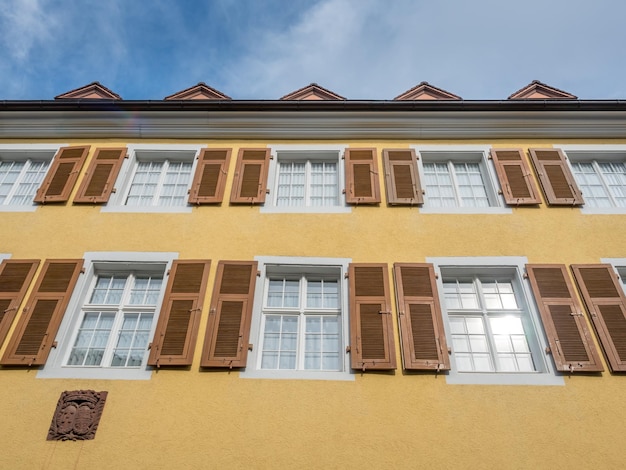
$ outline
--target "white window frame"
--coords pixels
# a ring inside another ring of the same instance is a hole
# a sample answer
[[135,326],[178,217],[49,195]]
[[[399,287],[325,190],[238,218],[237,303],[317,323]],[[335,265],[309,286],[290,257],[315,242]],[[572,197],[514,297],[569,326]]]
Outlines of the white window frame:
[[[19,161],[34,160],[48,160],[48,165],[41,182],[45,179],[50,169],[53,159],[60,149],[69,145],[67,144],[0,144],[0,161]],[[41,205],[32,202],[29,204],[0,204],[0,212],[33,212]],[[15,191],[15,184],[12,190]],[[33,199],[37,193],[35,192]]]
[[[554,144],[553,147],[561,149],[564,153],[570,169],[579,188],[583,193],[583,201],[586,197],[584,190],[577,179],[573,168],[570,162],[593,162],[618,161],[626,164],[626,145],[600,144],[596,145],[590,144],[584,145]],[[582,214],[591,214],[595,215],[602,214],[626,214],[626,207],[610,206],[612,207],[591,207],[587,204],[583,204],[580,209]],[[605,187],[610,199],[613,199],[610,191]]]
[[496,273],[510,273],[513,284],[517,289],[517,299],[525,314],[523,323],[536,369],[534,372],[458,372],[453,351],[450,357],[451,369],[445,373],[447,383],[452,384],[513,385],[564,385],[563,375],[557,372],[552,361],[545,352],[548,344],[531,291],[529,281],[523,277],[528,260],[524,257],[438,257],[436,258],[427,258],[426,261],[435,265],[435,270],[438,275],[437,283],[442,309],[442,316],[448,344],[452,346],[451,329],[445,303],[442,268],[444,272],[451,273],[458,269],[459,275],[472,273],[473,277],[489,276]]
[[[500,194],[496,171],[492,161],[488,158],[491,147],[483,145],[414,145],[410,146],[416,151],[418,170],[422,183],[422,187],[426,189],[424,166],[424,155],[430,163],[434,154],[442,160],[438,163],[461,162],[478,162],[488,198],[491,205],[487,207],[460,206],[452,207],[434,207],[428,204],[428,191],[426,190],[424,196],[424,203],[420,209],[421,213],[480,214],[509,214],[513,211],[505,205],[504,197]],[[458,185],[453,175],[455,193],[458,191]]]
[[626,258],[601,258],[600,262],[603,263],[612,265],[614,272],[619,276],[618,282],[626,295]]
[[[261,212],[272,213],[351,213],[351,207],[345,203],[345,183],[344,154],[349,145],[341,144],[284,144],[269,144],[271,159],[270,160],[268,175],[268,187],[270,191],[265,203],[261,208]],[[277,206],[278,186],[278,175],[281,152],[290,161],[294,161],[300,158],[304,161],[310,161],[310,157],[316,154],[326,154],[323,160],[334,161],[336,155],[338,188],[338,204],[334,206]]]
[[170,252],[88,252],[84,254],[85,271],[79,278],[74,290],[55,339],[58,346],[52,349],[46,363],[38,372],[37,378],[117,379],[124,380],[146,380],[151,378],[153,367],[146,365],[148,355],[146,351],[143,365],[139,367],[131,367],[85,366],[67,365],[68,358],[83,318],[83,307],[89,299],[99,269],[103,267],[109,272],[116,270],[120,272],[130,272],[139,268],[153,266],[159,269],[163,268],[163,281],[156,305],[148,342],[152,342],[163,300],[167,282],[167,273],[171,269],[172,261],[178,258],[178,253]]
[[142,155],[157,154],[162,153],[158,156],[157,161],[166,160],[168,152],[177,161],[189,159],[192,163],[187,189],[187,194],[191,188],[200,151],[208,145],[180,144],[128,144],[128,156],[123,163],[115,183],[116,192],[112,194],[107,204],[102,207],[102,212],[157,213],[192,213],[192,205],[186,203],[180,206],[161,206],[157,205],[145,206],[132,206],[126,205],[126,200],[138,165],[138,161],[142,159]]
[[[348,280],[346,276],[351,259],[339,258],[296,257],[266,256],[258,256],[254,258],[259,264],[260,277],[258,277],[255,291],[250,333],[250,341],[254,346],[253,350],[249,353],[246,368],[240,372],[240,377],[245,378],[296,379],[323,380],[354,380],[354,375],[350,367],[349,355],[344,351],[349,343],[349,317]],[[281,268],[294,272],[307,272],[307,269],[323,272],[324,268],[340,270],[338,279],[340,288],[341,324],[342,331],[341,338],[340,355],[341,371],[334,371],[267,369],[261,369],[261,362],[263,331],[263,310],[268,284],[268,266],[270,277],[272,272],[279,272]]]

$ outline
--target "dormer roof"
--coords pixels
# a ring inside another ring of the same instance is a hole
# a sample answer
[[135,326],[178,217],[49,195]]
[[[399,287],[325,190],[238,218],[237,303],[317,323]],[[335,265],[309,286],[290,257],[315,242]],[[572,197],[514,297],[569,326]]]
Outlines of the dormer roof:
[[548,85],[537,80],[533,80],[530,84],[520,89],[508,97],[509,100],[524,99],[577,99],[577,97],[567,92]]
[[198,84],[165,97],[164,100],[231,100],[230,97],[200,81]]
[[92,83],[56,96],[55,99],[97,99],[120,100],[123,98],[111,90],[102,85],[98,82],[92,82]]
[[311,83],[311,84],[286,95],[280,98],[280,100],[345,100],[347,99],[329,90],[322,87],[315,83]]
[[394,98],[394,100],[461,100],[461,97],[423,81],[417,85]]

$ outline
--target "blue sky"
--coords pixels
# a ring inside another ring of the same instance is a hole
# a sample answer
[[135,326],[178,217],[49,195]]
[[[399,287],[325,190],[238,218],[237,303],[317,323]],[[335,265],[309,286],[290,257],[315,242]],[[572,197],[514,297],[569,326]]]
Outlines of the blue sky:
[[401,0],[0,0],[0,100],[47,99],[97,80],[126,99],[159,99],[203,81],[235,99],[276,99],[313,81],[349,99],[391,99],[423,80],[468,99],[502,99],[536,79],[586,99],[626,99],[626,3],[622,0]]

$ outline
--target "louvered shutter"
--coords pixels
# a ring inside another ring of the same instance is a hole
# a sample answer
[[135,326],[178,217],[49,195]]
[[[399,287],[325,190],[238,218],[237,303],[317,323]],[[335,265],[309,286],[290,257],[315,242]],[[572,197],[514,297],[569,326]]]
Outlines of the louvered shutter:
[[521,149],[491,149],[491,156],[494,163],[504,198],[507,204],[512,205],[533,205],[540,204],[541,201],[529,167],[525,159]]
[[239,149],[235,175],[231,196],[231,203],[260,204],[265,202],[270,151],[269,149]]
[[582,205],[584,202],[581,191],[578,187],[566,161],[565,157],[560,149],[529,149],[530,155],[547,201],[551,205]]
[[360,370],[373,369],[387,370],[396,368],[396,360],[392,321],[391,306],[388,285],[387,264],[349,264],[350,310],[350,338],[351,368]]
[[437,289],[433,264],[395,263],[394,270],[399,320],[404,368],[410,370],[450,370],[450,364]]
[[385,178],[387,198],[387,202],[391,205],[408,205],[423,204],[423,199],[422,190],[417,171],[417,158],[414,149],[402,150],[394,150],[386,149],[382,151],[385,170]]
[[203,149],[200,154],[199,159],[191,189],[188,202],[191,204],[210,204],[222,202],[228,167],[230,161],[231,149]]
[[80,147],[65,147],[60,149],[53,159],[52,164],[35,196],[34,201],[39,203],[56,202],[63,202],[68,200],[72,190],[86,158],[90,147],[88,146],[82,146]]
[[44,265],[18,323],[0,364],[5,365],[43,365],[55,341],[55,337],[77,279],[82,269],[83,260],[47,260]]
[[257,273],[257,262],[237,261],[219,261],[218,268],[209,314],[201,367],[219,367],[238,368],[246,366],[253,299]]
[[604,370],[580,306],[574,295],[573,287],[567,272],[565,265],[552,265],[526,265],[528,275],[556,366],[559,371],[600,371]]
[[114,185],[126,154],[126,148],[107,148],[105,149],[96,149],[94,157],[91,161],[85,176],[74,199],[74,203],[104,203],[108,201],[114,189]]
[[191,365],[195,347],[202,310],[202,304],[205,295],[211,260],[175,260],[172,265],[164,298],[149,356],[148,365],[159,366],[170,366]]
[[14,260],[4,260],[0,266],[0,347],[3,343],[5,338],[16,315],[19,307],[34,275],[39,264],[39,260]]
[[626,298],[615,273],[611,265],[605,264],[598,264],[594,265],[571,265],[578,286],[588,310],[593,324],[601,343],[611,370],[615,372],[626,371]]
[[375,149],[348,149],[345,151],[346,195],[346,202],[352,204],[375,204],[380,203],[380,195],[378,175],[378,168]]

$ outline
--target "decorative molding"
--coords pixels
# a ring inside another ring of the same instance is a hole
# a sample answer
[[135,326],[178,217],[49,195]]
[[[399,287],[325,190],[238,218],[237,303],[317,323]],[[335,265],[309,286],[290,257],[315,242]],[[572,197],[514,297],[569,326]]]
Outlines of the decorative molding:
[[230,97],[200,81],[198,84],[165,97],[164,100],[231,100]]
[[515,92],[507,98],[510,100],[523,99],[577,99],[577,97],[567,92],[548,85],[537,80],[534,80],[528,85]]
[[62,99],[96,99],[117,100],[121,100],[122,98],[111,90],[102,85],[98,82],[93,82],[85,86],[66,92],[55,97],[55,100]]
[[345,100],[347,99],[327,89],[322,87],[315,83],[311,83],[311,84],[286,95],[280,98],[280,100]]
[[91,390],[78,390],[76,391],[66,391],[61,393],[48,433],[47,440],[58,441],[63,441],[70,440],[74,441],[94,439],[104,407],[108,393],[107,391],[99,392]]
[[422,100],[463,100],[460,96],[451,93],[447,91],[432,85],[424,81],[414,87],[395,97],[393,101]]

